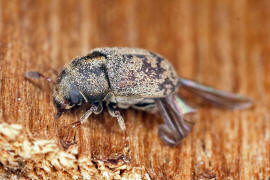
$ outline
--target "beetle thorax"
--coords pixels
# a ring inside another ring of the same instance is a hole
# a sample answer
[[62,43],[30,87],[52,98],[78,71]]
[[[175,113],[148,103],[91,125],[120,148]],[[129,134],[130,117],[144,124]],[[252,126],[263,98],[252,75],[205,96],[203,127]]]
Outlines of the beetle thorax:
[[102,101],[109,91],[109,83],[106,74],[105,68],[102,61],[93,59],[89,60],[85,59],[78,61],[78,59],[73,60],[70,64],[67,65],[61,73],[56,82],[53,93],[54,100],[62,104],[66,101],[78,103],[91,102]]

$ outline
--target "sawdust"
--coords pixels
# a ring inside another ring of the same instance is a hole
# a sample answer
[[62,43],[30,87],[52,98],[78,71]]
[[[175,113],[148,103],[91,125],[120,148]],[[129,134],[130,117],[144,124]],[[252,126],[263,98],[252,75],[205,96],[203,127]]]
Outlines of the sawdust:
[[0,123],[0,179],[150,179],[144,167],[133,167],[127,162],[123,161],[120,159],[115,162],[111,162],[107,160],[102,160],[92,159],[85,155],[80,155],[78,152],[78,145],[72,145],[69,149],[65,151],[60,148],[55,140],[36,139],[29,133],[19,124],[14,124]]

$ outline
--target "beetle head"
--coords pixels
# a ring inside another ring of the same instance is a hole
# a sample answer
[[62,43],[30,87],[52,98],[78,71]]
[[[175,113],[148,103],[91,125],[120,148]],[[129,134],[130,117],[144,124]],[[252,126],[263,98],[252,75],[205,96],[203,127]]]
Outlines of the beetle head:
[[70,85],[69,87],[64,87],[58,84],[56,84],[53,93],[53,97],[54,103],[56,107],[58,112],[57,113],[56,118],[58,118],[61,116],[63,112],[72,108],[76,106],[79,106],[85,103],[85,99],[81,93],[74,85]]

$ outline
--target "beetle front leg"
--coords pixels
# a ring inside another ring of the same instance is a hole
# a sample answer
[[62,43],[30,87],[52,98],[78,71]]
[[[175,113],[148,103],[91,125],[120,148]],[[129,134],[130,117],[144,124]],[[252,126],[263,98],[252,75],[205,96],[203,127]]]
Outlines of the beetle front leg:
[[123,118],[120,113],[118,109],[117,111],[115,105],[111,104],[113,103],[107,103],[107,105],[109,113],[112,117],[116,117],[118,121],[118,123],[122,131],[125,131],[126,129],[125,123]]
[[98,114],[102,112],[103,108],[102,104],[100,103],[96,104],[93,104],[89,110],[80,118],[80,121],[81,123],[88,119],[89,116],[93,113]]
[[69,125],[73,126],[71,127],[76,127],[80,125],[86,120],[87,120],[92,113],[96,114],[100,114],[103,110],[103,107],[101,102],[99,103],[95,104],[94,103],[91,107],[80,119],[80,120],[75,122]]

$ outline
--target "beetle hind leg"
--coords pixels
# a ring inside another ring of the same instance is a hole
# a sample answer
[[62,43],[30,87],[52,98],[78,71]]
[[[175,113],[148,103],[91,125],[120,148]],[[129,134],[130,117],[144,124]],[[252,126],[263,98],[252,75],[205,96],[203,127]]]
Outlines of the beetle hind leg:
[[112,117],[116,117],[118,121],[118,123],[122,131],[125,131],[126,129],[125,123],[123,117],[121,115],[120,111],[116,109],[116,105],[112,104],[113,103],[108,103],[107,105],[109,113]]
[[197,111],[193,109],[183,102],[177,94],[173,94],[165,98],[155,100],[157,106],[163,118],[164,122],[164,124],[160,125],[159,130],[159,134],[163,142],[168,145],[173,146],[178,145],[184,137],[186,137],[192,129],[194,123],[186,120],[186,115]]
[[178,136],[178,135],[174,133],[176,132],[172,133],[172,129],[166,124],[163,124],[159,126],[159,135],[162,141],[171,146],[175,146],[179,142],[181,141],[181,136]]

